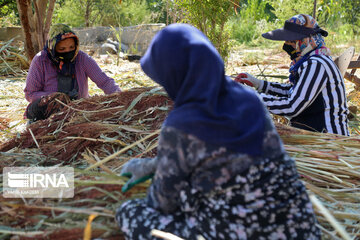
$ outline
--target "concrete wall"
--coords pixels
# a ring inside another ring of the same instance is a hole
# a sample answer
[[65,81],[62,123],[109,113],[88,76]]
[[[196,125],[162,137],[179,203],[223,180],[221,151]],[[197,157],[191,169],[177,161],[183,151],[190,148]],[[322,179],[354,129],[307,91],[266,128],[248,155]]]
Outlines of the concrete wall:
[[130,48],[134,48],[138,50],[140,55],[143,55],[148,47],[151,41],[155,34],[163,28],[165,27],[165,24],[145,24],[147,25],[143,25],[131,26],[122,28],[121,42],[126,45]]
[[[134,51],[131,53],[136,53],[142,55],[144,54],[152,39],[155,34],[160,30],[165,27],[165,24],[146,24],[134,26],[124,27],[120,29],[118,28],[115,30],[121,35],[121,43],[124,44]],[[114,33],[113,29],[109,27],[94,27],[92,28],[73,28],[74,32],[78,35],[80,41],[80,45],[100,45],[105,42],[107,38],[112,38],[113,40],[117,40]],[[6,28],[0,28],[0,41],[7,41],[15,37],[20,40],[24,41],[24,35],[21,27],[8,27]]]
[[80,42],[81,45],[85,45],[100,44],[106,41],[107,38],[112,37],[112,29],[109,27],[94,27],[92,28],[73,28],[73,30],[79,38]]
[[[133,53],[137,53],[143,55],[145,52],[155,34],[160,30],[165,27],[165,24],[145,24],[143,25],[139,25],[126,27],[120,28],[122,29],[116,28],[115,30],[121,37],[121,43],[127,45]],[[76,33],[80,40],[80,45],[85,45],[100,44],[106,41],[107,37],[117,41],[119,40],[115,36],[116,34],[112,28],[108,27],[95,27],[93,28],[73,28],[74,32]]]
[[24,35],[21,27],[8,27],[4,28],[0,28],[0,41],[8,41],[13,38],[15,38],[19,40],[24,41]]

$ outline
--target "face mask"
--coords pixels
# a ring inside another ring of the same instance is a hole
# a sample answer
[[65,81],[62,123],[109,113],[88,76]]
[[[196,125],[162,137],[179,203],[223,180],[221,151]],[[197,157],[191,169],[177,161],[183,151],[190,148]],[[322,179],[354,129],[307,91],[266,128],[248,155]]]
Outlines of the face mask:
[[75,50],[72,50],[74,51],[59,53],[60,52],[56,52],[56,56],[61,60],[64,62],[69,62],[74,58],[75,54]]
[[284,44],[283,46],[283,50],[290,56],[291,60],[295,59],[297,56],[296,49],[290,45],[288,44]]

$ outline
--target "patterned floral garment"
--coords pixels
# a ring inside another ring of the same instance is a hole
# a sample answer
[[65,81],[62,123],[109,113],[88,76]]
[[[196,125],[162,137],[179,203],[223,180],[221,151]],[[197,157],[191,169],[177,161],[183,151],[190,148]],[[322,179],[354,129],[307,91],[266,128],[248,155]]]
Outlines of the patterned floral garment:
[[196,239],[200,236],[206,239],[312,239],[320,239],[320,232],[316,225],[316,220],[312,206],[309,200],[304,186],[298,178],[294,161],[288,156],[283,148],[281,141],[268,115],[263,147],[263,156],[255,158],[243,154],[228,152],[225,148],[211,146],[193,136],[170,127],[163,128],[159,139],[157,170],[146,199],[138,199],[127,201],[117,210],[116,221],[127,239],[157,239],[150,236],[150,230],[156,229],[172,233],[185,239]]

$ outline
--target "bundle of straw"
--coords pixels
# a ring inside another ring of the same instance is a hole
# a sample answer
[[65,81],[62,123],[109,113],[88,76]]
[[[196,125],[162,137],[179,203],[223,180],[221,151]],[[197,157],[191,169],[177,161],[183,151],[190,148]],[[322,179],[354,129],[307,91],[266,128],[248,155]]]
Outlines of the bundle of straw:
[[[70,161],[78,159],[82,153],[89,149],[94,152],[98,152],[99,156],[104,156],[136,141],[154,130],[159,129],[171,105],[170,101],[163,91],[158,88],[143,88],[105,96],[97,96],[87,99],[83,99],[73,102],[68,105],[58,100],[58,102],[65,106],[64,110],[53,115],[48,119],[31,124],[25,132],[19,137],[0,145],[0,151],[7,151],[15,147],[25,148],[38,147],[41,149],[42,153],[48,156],[55,157],[61,161]],[[132,151],[138,154],[143,154],[149,144],[153,146],[156,142],[155,136],[147,142],[138,144]],[[148,155],[153,156],[150,152]]]
[[[297,168],[307,189],[312,193],[320,197],[324,204],[352,236],[360,236],[360,170],[360,136],[356,135],[351,137],[329,134],[310,132],[293,128],[277,123],[276,127],[285,145],[286,150],[296,161]],[[325,228],[323,232],[327,229],[333,229],[328,220],[317,210],[319,223]],[[326,233],[332,235],[331,231]]]
[[18,47],[14,44],[14,39],[12,39],[6,42],[0,42],[0,75],[22,75],[26,72],[22,71],[25,70],[29,68],[29,63],[27,59],[24,55],[24,49],[22,49]]
[[[135,187],[125,194],[121,193],[121,188],[127,179],[120,177],[115,174],[116,169],[111,168],[110,172],[90,171],[83,170],[91,163],[85,161],[72,165],[66,165],[76,167],[74,180],[75,190],[74,198],[62,199],[38,199],[4,198],[2,194],[0,196],[0,239],[9,239],[15,235],[15,239],[58,240],[64,240],[82,239],[85,233],[89,216],[96,216],[91,225],[91,230],[87,229],[92,238],[111,239],[124,239],[115,222],[114,215],[117,207],[124,201],[131,198],[135,198],[144,197],[149,183],[144,183]],[[20,152],[0,152],[0,168],[7,167],[46,166],[51,165],[60,166],[57,159],[46,157],[37,149],[24,149]]]
[[[148,182],[136,187],[129,193],[123,195],[120,190],[126,179],[116,176],[123,164],[132,157],[153,156],[157,145],[157,138],[161,124],[168,112],[172,107],[172,103],[160,88],[142,88],[107,96],[96,96],[92,98],[79,100],[64,106],[63,111],[55,114],[47,120],[34,123],[20,136],[0,146],[0,151],[13,150],[2,154],[2,158],[9,158],[1,166],[24,166],[64,164],[77,168],[75,199],[56,201],[44,200],[40,203],[33,199],[29,200],[24,204],[20,199],[2,199],[0,205],[4,212],[1,216],[4,227],[0,226],[0,232],[6,235],[11,233],[19,235],[35,234],[37,240],[48,234],[55,234],[59,231],[77,232],[79,228],[84,230],[88,216],[96,214],[96,218],[91,220],[95,236],[118,236],[119,232],[116,227],[113,217],[115,209],[124,200],[135,197],[144,196]],[[328,211],[328,215],[315,203],[315,208],[321,229],[326,237],[335,238],[340,237],[338,229],[343,229],[342,233],[355,238],[360,237],[360,212],[359,208],[360,198],[360,137],[356,135],[351,137],[310,132],[293,128],[282,124],[275,124],[289,154],[294,158],[301,178],[311,195],[315,195]],[[16,146],[23,149],[19,154]],[[329,221],[329,214],[335,218]],[[42,232],[36,235],[37,230]]]

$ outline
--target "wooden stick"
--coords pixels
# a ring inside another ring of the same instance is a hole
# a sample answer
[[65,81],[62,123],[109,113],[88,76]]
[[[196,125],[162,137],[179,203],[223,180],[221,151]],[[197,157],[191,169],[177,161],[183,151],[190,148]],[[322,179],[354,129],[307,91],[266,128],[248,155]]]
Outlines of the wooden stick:
[[31,129],[29,127],[29,131],[37,147],[41,150],[39,145]]
[[166,232],[165,232],[158,230],[155,229],[151,230],[151,235],[157,237],[167,240],[183,240],[185,239],[176,236],[176,235]]
[[348,240],[352,240],[352,239],[341,225],[337,221],[333,216],[314,195],[309,195],[310,199],[314,206],[319,209],[324,216],[334,228],[340,235],[343,239]]
[[149,138],[159,134],[161,130],[158,130],[154,132],[130,145],[126,147],[125,147],[119,151],[112,154],[102,160],[91,166],[90,166],[84,170],[86,171],[95,168],[105,163],[119,155],[125,152],[135,146],[139,143],[144,141]]
[[360,78],[354,75],[349,74],[351,73],[346,72],[344,76],[344,78],[350,81],[355,84],[359,87],[360,87]]
[[[92,158],[88,155],[84,153],[82,155],[86,161],[88,161],[89,164],[95,164],[97,161],[96,160]],[[106,172],[110,174],[114,174],[112,175],[116,174],[112,172],[111,169],[110,169],[104,165],[100,165],[100,168]]]
[[85,110],[81,110],[70,106],[57,99],[54,100],[56,101],[63,105],[64,106],[69,108],[75,111],[86,113],[95,113],[99,112],[106,111],[114,109],[120,109],[124,107],[125,106],[119,106],[111,108],[105,108],[97,110],[90,110],[92,111]]

